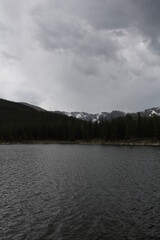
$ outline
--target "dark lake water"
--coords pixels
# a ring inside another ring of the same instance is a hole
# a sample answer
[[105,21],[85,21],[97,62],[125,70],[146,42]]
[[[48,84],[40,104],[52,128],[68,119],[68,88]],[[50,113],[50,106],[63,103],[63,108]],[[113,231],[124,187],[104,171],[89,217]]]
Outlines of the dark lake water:
[[107,239],[123,240],[127,239],[129,240],[138,239],[153,240],[160,239],[160,148],[156,147],[124,147],[77,145],[0,145],[0,240],[7,240],[89,240]]

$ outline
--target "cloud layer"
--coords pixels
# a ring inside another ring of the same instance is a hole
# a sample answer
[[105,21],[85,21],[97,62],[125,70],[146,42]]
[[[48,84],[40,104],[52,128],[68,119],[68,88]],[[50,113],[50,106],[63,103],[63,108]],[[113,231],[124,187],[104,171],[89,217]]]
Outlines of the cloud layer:
[[131,111],[135,111],[154,106],[160,106],[160,59],[159,55],[160,49],[160,32],[159,30],[160,18],[159,12],[160,8],[160,0],[87,0],[83,2],[79,0],[67,0],[63,1],[55,0],[34,0],[30,1],[22,0],[15,0],[14,3],[9,0],[0,0],[0,76],[0,97],[17,101],[24,101],[41,106],[50,110],[81,111],[95,112],[106,111],[117,109]]

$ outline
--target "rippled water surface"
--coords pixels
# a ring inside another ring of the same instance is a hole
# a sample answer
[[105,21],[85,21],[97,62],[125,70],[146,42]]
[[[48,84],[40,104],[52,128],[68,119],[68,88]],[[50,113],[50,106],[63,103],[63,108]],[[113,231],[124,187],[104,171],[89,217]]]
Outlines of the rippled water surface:
[[109,239],[122,240],[127,239],[131,240],[136,239],[155,240],[160,238],[160,148],[152,147],[122,147],[70,145],[0,145],[0,240],[21,240],[25,239],[32,240],[43,240],[47,239],[62,240],[88,240]]

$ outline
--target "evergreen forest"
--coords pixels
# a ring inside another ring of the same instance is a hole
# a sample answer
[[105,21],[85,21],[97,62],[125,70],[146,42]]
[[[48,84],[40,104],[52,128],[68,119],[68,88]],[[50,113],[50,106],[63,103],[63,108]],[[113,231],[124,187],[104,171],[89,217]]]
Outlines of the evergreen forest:
[[151,140],[156,141],[160,140],[160,117],[155,115],[152,117],[141,117],[139,112],[135,117],[128,114],[124,117],[121,117],[110,120],[102,120],[99,122],[90,122],[84,121],[56,113],[45,111],[38,111],[28,106],[22,104],[0,99],[0,142],[21,142],[31,140],[40,140],[69,141],[74,141],[78,140],[83,141],[99,140],[104,141],[124,141]]

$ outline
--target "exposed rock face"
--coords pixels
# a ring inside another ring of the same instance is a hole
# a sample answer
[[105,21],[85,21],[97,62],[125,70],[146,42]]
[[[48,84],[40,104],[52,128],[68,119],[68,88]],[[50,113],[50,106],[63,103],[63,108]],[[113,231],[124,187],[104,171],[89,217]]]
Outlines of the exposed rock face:
[[[109,112],[104,112],[93,114],[88,113],[84,112],[64,112],[57,111],[57,113],[60,113],[71,117],[75,117],[75,118],[93,122],[102,120],[103,119],[109,120],[120,117],[123,117],[127,114],[129,114],[136,117],[137,113],[130,113],[119,111],[113,110],[115,111]],[[160,116],[160,109],[158,106],[157,108],[153,108],[147,109],[143,111],[140,112],[140,115],[143,116],[148,117],[152,117],[154,115]]]
[[[103,119],[105,120],[109,120],[120,117],[124,117],[127,114],[129,114],[133,116],[133,117],[137,115],[137,111],[136,113],[129,113],[121,111],[117,111],[115,110],[111,112],[104,112],[92,114],[84,112],[73,112],[57,111],[53,111],[60,114],[68,115],[66,116],[72,117],[83,120],[87,121],[98,122]],[[158,116],[160,116],[160,108],[158,107],[154,108],[147,109],[143,111],[139,112],[142,117],[151,117],[155,115]],[[37,106],[32,105],[27,103],[20,103],[22,104],[35,109],[39,111],[48,111]]]

